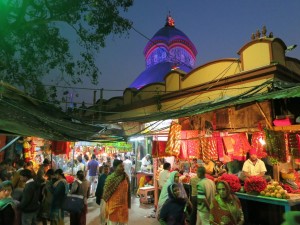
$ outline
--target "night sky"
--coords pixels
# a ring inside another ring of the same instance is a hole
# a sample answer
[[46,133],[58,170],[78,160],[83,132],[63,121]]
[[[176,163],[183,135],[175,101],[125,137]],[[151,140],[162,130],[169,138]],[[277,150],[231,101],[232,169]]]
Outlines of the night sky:
[[[197,67],[211,61],[223,58],[238,58],[237,53],[241,47],[250,41],[251,34],[256,32],[257,29],[261,30],[264,25],[267,27],[267,34],[273,32],[274,36],[282,39],[287,46],[297,44],[297,48],[286,55],[300,59],[300,0],[232,0],[188,0],[184,1],[166,0],[136,0],[134,4],[123,16],[133,21],[133,26],[138,32],[131,30],[128,36],[111,36],[107,38],[106,46],[97,57],[97,63],[102,73],[99,79],[99,85],[95,86],[91,85],[87,82],[78,86],[86,88],[104,89],[104,98],[108,99],[115,96],[122,96],[124,89],[128,87],[140,73],[145,70],[145,64],[143,50],[147,43],[158,30],[164,26],[169,11],[175,22],[175,27],[185,33],[195,45],[198,51],[196,66]],[[93,102],[93,90],[81,90],[72,88],[80,96],[73,100],[77,102],[85,101],[88,105]],[[99,98],[101,92],[97,91],[97,98]],[[108,91],[110,90],[121,90],[123,91]]]

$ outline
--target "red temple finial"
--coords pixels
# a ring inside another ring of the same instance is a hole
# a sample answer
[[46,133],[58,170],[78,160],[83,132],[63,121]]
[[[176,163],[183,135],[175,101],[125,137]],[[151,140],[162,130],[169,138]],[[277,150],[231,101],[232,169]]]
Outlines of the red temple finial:
[[169,15],[167,17],[166,22],[166,26],[174,27],[175,25],[175,21],[174,20],[171,16],[170,12],[169,10]]

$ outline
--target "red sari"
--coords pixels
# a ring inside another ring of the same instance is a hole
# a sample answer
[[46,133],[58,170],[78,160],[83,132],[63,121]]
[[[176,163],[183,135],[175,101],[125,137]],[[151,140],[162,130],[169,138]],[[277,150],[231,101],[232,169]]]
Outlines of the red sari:
[[210,220],[211,224],[235,225],[239,224],[240,221],[243,220],[243,214],[240,201],[237,197],[232,195],[232,199],[228,202],[225,202],[217,195],[212,201],[210,208]]

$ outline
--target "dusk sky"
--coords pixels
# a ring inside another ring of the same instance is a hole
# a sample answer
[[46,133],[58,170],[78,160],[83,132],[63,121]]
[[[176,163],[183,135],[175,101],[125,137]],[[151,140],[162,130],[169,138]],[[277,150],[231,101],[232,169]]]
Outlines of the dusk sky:
[[[195,45],[198,51],[196,67],[200,66],[208,62],[224,58],[238,58],[238,50],[251,40],[251,34],[256,32],[257,29],[261,30],[264,25],[267,27],[267,34],[273,32],[274,36],[282,39],[288,47],[289,46],[297,43],[298,47],[292,51],[287,53],[288,56],[300,59],[300,0],[225,0],[188,0],[184,1],[166,0],[135,0],[134,4],[124,16],[133,22],[133,27],[142,34],[140,34],[133,30],[130,31],[128,36],[111,36],[107,38],[106,46],[97,57],[97,63],[102,73],[99,79],[99,85],[95,86],[91,85],[87,82],[79,87],[90,88],[104,89],[104,98],[108,99],[115,96],[122,96],[123,90],[131,84],[139,74],[145,70],[145,61],[143,53],[144,48],[153,35],[165,25],[166,17],[169,12],[175,21],[175,27],[185,33]],[[73,100],[76,102],[86,101],[88,107],[93,101],[93,90],[86,90],[72,89],[81,96]],[[101,92],[97,91],[97,100]],[[110,90],[122,90],[122,91],[108,91]]]

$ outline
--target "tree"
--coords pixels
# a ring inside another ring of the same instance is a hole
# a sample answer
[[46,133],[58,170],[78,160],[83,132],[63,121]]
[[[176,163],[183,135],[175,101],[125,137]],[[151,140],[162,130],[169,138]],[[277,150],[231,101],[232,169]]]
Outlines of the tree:
[[[93,84],[97,84],[98,77],[100,70],[95,64],[94,54],[99,52],[101,48],[105,47],[105,38],[111,34],[126,34],[131,27],[132,23],[120,15],[121,10],[126,12],[133,3],[133,0],[0,0],[0,80],[21,88],[26,92],[37,97],[46,96],[46,89],[42,83],[42,78],[55,70],[74,84],[81,82],[83,77],[88,77]],[[76,36],[76,42],[80,50],[78,54],[74,56],[74,50],[71,48],[74,38],[65,33],[66,28],[71,28]],[[56,94],[51,92],[52,96]]]

